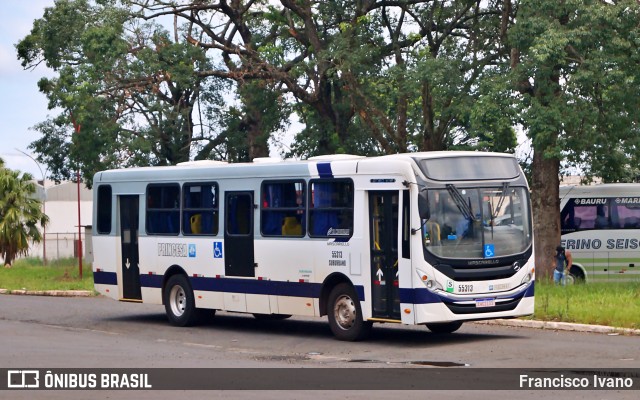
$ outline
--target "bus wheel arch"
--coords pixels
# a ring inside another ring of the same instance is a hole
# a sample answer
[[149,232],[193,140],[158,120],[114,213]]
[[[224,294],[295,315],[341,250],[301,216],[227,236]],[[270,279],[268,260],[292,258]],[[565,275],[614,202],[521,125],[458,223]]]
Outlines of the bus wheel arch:
[[333,334],[336,339],[346,341],[357,341],[365,339],[371,331],[372,322],[364,320],[360,300],[353,284],[349,280],[340,282],[332,286],[324,304],[330,327]]
[[168,268],[163,277],[162,285],[161,289],[163,294],[162,299],[164,305],[164,293],[168,282],[171,277],[175,275],[183,275],[186,277],[188,276],[186,272],[181,266],[177,265],[172,265],[172,266]]
[[572,264],[572,265],[566,277],[566,284],[581,284],[586,283],[586,272],[583,266],[579,264]]
[[162,288],[162,298],[168,320],[173,326],[191,326],[197,323],[201,317],[201,311],[195,307],[195,296],[188,277],[184,270],[178,266],[172,266],[164,276]]
[[349,284],[353,286],[352,282],[343,274],[339,273],[333,273],[326,277],[322,285],[320,295],[319,302],[319,306],[320,316],[327,315],[328,311],[327,305],[329,296],[334,287],[341,283],[345,283]]

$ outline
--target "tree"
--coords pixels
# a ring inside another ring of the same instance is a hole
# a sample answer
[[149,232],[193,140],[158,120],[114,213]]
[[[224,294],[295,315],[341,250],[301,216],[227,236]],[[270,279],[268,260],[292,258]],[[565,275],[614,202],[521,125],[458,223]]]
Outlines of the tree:
[[[414,150],[426,151],[458,148],[511,151],[515,148],[515,136],[510,118],[500,108],[488,107],[495,100],[489,91],[491,79],[496,79],[503,71],[504,60],[508,59],[508,50],[501,39],[505,36],[508,24],[501,22],[511,17],[511,10],[501,8],[501,2],[466,1],[462,2],[381,2],[367,16],[379,28],[378,41],[368,39],[373,35],[357,26],[352,27],[355,32],[362,31],[360,48],[369,47],[369,51],[353,52],[363,57],[345,57],[345,65],[341,68],[343,75],[349,77],[349,87],[356,113],[386,153],[404,152]],[[358,65],[374,65],[372,69],[365,70]]]
[[32,181],[32,176],[27,173],[22,174],[18,171],[13,171],[4,167],[4,163],[0,158],[0,254],[7,268],[18,255],[27,255],[30,242],[38,243],[43,239],[37,225],[44,227],[49,218],[42,212],[41,202],[34,197],[36,190],[35,185]]
[[[46,9],[42,18],[35,21],[32,31],[15,46],[24,68],[34,68],[43,62],[57,73],[55,78],[42,78],[38,87],[49,98],[49,108],[62,111],[59,115],[36,126],[44,136],[30,146],[39,154],[39,160],[48,163],[54,177],[62,179],[71,177],[76,169],[81,168],[88,184],[96,170],[136,165],[167,165],[189,160],[195,150],[202,159],[212,155],[201,153],[224,141],[218,134],[221,129],[214,121],[206,121],[201,117],[212,114],[201,114],[194,122],[194,111],[202,98],[203,80],[196,71],[211,68],[203,49],[187,43],[186,38],[194,33],[174,23],[172,33],[163,24],[143,22],[113,1],[59,0],[54,7]],[[222,107],[222,99],[214,92],[223,88],[220,83],[210,78],[208,85],[207,108]],[[72,121],[82,127],[81,134],[73,134]],[[61,148],[68,156],[60,156]]]
[[588,173],[599,175],[614,181],[625,179],[624,169],[638,165],[638,106],[640,105],[638,71],[639,62],[638,47],[640,7],[636,1],[627,0],[607,2],[602,1],[554,0],[536,1],[524,0],[518,5],[517,21],[509,33],[512,50],[512,86],[518,95],[517,100],[521,122],[532,141],[534,151],[531,183],[536,243],[536,267],[544,273],[551,272],[551,256],[560,239],[559,176],[561,161],[567,158],[570,162],[585,167]]
[[[212,51],[225,62],[210,70],[198,72],[202,76],[214,76],[232,79],[240,84],[250,80],[262,80],[285,91],[296,99],[295,109],[306,126],[292,149],[306,155],[345,152],[372,154],[414,150],[446,149],[455,144],[476,147],[479,143],[471,123],[483,120],[477,108],[475,119],[470,118],[475,100],[481,95],[479,82],[486,73],[500,74],[495,65],[509,53],[494,40],[504,36],[512,10],[499,1],[485,2],[410,1],[402,2],[380,0],[352,1],[242,1],[205,3],[198,1],[149,1],[129,0],[145,19],[153,20],[171,15],[200,27],[202,36],[189,40],[193,45]],[[505,118],[498,120],[503,125],[493,135],[509,135],[497,141],[503,145],[499,150],[512,150],[515,139],[512,129],[504,129]]]

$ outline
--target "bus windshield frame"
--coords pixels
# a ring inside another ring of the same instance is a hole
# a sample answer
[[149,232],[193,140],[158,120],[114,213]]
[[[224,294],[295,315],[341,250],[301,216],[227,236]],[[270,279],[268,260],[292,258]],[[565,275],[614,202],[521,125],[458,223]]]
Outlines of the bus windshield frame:
[[466,187],[449,184],[442,188],[428,190],[428,200],[430,212],[429,220],[423,220],[422,230],[423,244],[426,251],[440,259],[490,259],[518,255],[527,251],[532,245],[532,226],[528,188],[520,186],[512,186],[504,184]]

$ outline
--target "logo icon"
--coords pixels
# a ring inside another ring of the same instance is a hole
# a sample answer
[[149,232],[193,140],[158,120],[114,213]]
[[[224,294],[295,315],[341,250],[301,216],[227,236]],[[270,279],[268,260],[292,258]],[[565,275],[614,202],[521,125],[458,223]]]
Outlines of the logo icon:
[[188,257],[190,257],[191,258],[196,257],[196,245],[194,244],[189,244],[188,247]]
[[213,242],[213,253],[214,259],[219,259],[223,258],[223,251],[222,242],[218,241],[214,241],[216,242]]
[[446,292],[448,292],[453,293],[454,289],[454,286],[453,281],[447,280],[446,287]]
[[8,370],[8,388],[39,388],[39,370]]
[[485,258],[491,258],[495,256],[495,245],[493,244],[485,244],[483,253]]

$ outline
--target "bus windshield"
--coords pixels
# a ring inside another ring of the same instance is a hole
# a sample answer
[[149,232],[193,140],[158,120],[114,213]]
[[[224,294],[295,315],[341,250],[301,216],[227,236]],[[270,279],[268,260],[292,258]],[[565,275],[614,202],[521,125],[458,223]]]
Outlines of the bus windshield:
[[427,251],[438,257],[447,259],[490,258],[514,255],[524,252],[530,247],[532,240],[530,214],[527,189],[523,187],[511,187],[506,183],[496,187],[466,188],[450,184],[444,189],[432,189],[428,191],[430,219],[423,221],[423,242]]

